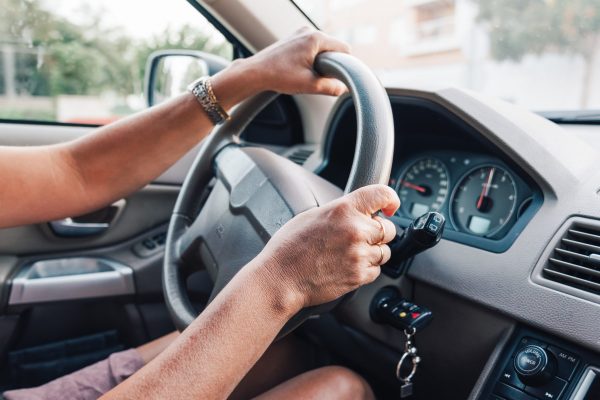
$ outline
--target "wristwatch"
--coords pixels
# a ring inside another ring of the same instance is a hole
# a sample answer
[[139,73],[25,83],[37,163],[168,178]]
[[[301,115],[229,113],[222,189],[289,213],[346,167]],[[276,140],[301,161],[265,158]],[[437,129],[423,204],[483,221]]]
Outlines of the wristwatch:
[[229,114],[227,113],[219,103],[213,91],[210,77],[205,76],[198,79],[190,84],[187,89],[193,94],[206,113],[213,124],[216,125],[222,123],[230,118]]

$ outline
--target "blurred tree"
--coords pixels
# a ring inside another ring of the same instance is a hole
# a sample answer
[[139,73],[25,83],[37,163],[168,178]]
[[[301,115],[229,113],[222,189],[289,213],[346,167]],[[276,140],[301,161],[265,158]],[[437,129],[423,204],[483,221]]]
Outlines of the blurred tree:
[[34,95],[54,96],[60,94],[98,94],[111,80],[115,66],[98,50],[103,47],[99,35],[88,27],[78,26],[41,8],[39,2],[27,0],[1,0],[3,13],[0,19],[0,34],[3,42],[12,44],[15,50],[16,72],[16,93],[28,93]]
[[588,105],[591,83],[594,77],[594,68],[600,45],[600,0],[476,0],[479,6],[478,20],[484,23],[490,34],[492,56],[498,60],[511,60],[518,61],[528,54],[541,54],[548,51],[553,51],[582,56],[584,64],[580,104],[583,109]]
[[[137,40],[130,38],[122,28],[104,28],[102,9],[95,8],[81,11],[88,17],[85,23],[76,24],[42,7],[41,2],[33,0],[0,0],[0,44],[9,44],[18,50],[16,61],[16,92],[44,96],[54,96],[62,94],[96,95],[108,90],[122,95],[141,94],[146,57],[154,50],[170,48],[195,49],[231,57],[231,46],[227,43],[212,43],[210,34],[187,25],[173,29],[169,28],[165,33],[147,40]],[[0,81],[5,82],[2,75]]]

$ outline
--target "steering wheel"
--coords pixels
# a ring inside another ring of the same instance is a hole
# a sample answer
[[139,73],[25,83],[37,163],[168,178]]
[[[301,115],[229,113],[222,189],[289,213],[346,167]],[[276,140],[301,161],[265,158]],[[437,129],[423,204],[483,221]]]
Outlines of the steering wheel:
[[[275,232],[285,223],[299,213],[324,204],[342,195],[342,190],[291,161],[263,148],[245,146],[239,139],[240,134],[259,112],[278,95],[271,92],[265,92],[243,102],[232,111],[231,119],[216,128],[204,142],[183,184],[171,217],[167,236],[163,272],[163,290],[166,303],[175,326],[180,330],[185,329],[198,315],[187,294],[186,281],[188,274],[204,266],[214,283],[211,300],[218,294],[239,270],[256,256]],[[353,163],[345,193],[370,184],[387,184],[390,176],[394,145],[394,126],[389,98],[378,80],[369,68],[356,58],[344,53],[327,52],[316,56],[314,68],[320,75],[338,78],[348,87],[356,109],[357,121],[357,140]],[[332,310],[340,300],[300,310],[280,332],[281,336],[292,330],[310,316]],[[206,195],[209,184],[213,189]]]

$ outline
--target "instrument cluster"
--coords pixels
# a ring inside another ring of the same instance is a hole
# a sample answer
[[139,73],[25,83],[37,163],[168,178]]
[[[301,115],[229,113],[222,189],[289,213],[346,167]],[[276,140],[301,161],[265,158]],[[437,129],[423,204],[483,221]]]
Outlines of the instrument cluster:
[[413,156],[398,165],[390,183],[397,191],[402,204],[398,212],[399,217],[411,220],[429,211],[438,211],[445,215],[449,223],[446,229],[477,237],[492,239],[500,239],[505,236],[534,201],[535,193],[525,181],[501,160],[491,156],[473,153],[441,150],[443,151],[430,151]]

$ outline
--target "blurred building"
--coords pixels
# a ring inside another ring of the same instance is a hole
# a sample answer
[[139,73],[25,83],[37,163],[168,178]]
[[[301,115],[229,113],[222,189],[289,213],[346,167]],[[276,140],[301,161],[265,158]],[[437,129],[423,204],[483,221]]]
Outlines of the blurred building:
[[[464,8],[465,2],[450,0],[376,0],[376,7],[369,7],[368,0],[324,0],[321,12],[324,29],[339,38],[352,44],[353,53],[368,61],[373,68],[384,69],[451,62],[455,60],[465,60],[461,53],[461,30],[470,29],[468,22],[472,20],[468,7]],[[465,12],[469,14],[466,19],[461,17]],[[382,16],[382,10],[386,11]]]
[[[459,86],[492,95],[537,110],[560,109],[577,109],[582,107],[583,71],[583,60],[578,56],[549,52],[541,56],[529,55],[519,62],[499,62],[490,58],[487,32],[477,23],[477,4],[472,0],[298,0],[320,28],[351,44],[353,53],[373,67],[385,84],[404,86],[429,86]],[[592,83],[587,108],[600,108],[600,64]]]

